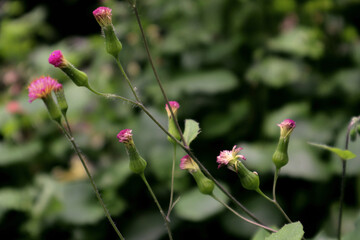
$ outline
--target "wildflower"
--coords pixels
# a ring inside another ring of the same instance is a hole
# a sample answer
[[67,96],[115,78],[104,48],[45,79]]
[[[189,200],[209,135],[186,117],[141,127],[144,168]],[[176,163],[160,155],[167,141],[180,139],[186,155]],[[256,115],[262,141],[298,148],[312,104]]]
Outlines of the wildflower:
[[83,72],[74,67],[69,61],[67,61],[60,50],[54,50],[50,55],[48,60],[50,64],[54,65],[54,66],[59,68],[78,86],[83,86],[89,88],[88,78],[87,75]]
[[112,22],[111,13],[112,9],[105,7],[99,7],[93,11],[93,14],[97,22],[98,22],[101,27],[104,34],[106,47],[106,51],[110,54],[116,58],[117,58],[119,54],[122,49],[122,45],[115,33],[114,28]]
[[219,168],[223,165],[228,165],[228,163],[230,167],[236,167],[236,163],[239,159],[246,160],[246,158],[242,155],[237,154],[244,148],[239,147],[237,148],[236,149],[236,144],[231,151],[227,150],[221,151],[219,156],[217,158],[218,168]]
[[50,77],[41,77],[37,79],[36,79],[30,83],[28,87],[28,91],[29,101],[30,103],[39,98],[43,100],[46,106],[51,118],[59,123],[61,119],[61,115],[60,111],[58,107],[55,103],[52,97],[51,92],[59,89],[63,86],[54,79]]
[[124,143],[125,147],[126,147],[127,153],[130,159],[130,162],[129,166],[131,171],[135,173],[140,175],[143,174],[147,164],[147,162],[141,157],[136,148],[132,137],[132,130],[130,129],[123,129],[125,130],[121,130],[117,135],[118,140],[119,138],[119,142]]
[[293,130],[296,126],[296,124],[293,120],[289,119],[286,119],[281,123],[277,125],[280,127],[280,136],[276,151],[275,151],[273,155],[272,160],[278,170],[287,164],[289,159],[288,154],[288,147],[290,136]]
[[188,172],[192,175],[196,182],[200,192],[204,194],[211,195],[213,191],[214,187],[214,182],[206,177],[199,168],[197,164],[189,155],[185,155],[180,161],[180,168],[184,170],[188,170]]
[[[170,110],[167,104],[166,103],[165,107],[168,117],[168,132],[178,140],[182,139],[178,130],[174,119],[172,118]],[[177,116],[177,110],[178,110],[180,106],[178,102],[174,101],[169,101],[170,106],[172,111],[173,111],[175,119]],[[176,143],[173,139],[168,136],[168,139],[171,143],[176,144]]]

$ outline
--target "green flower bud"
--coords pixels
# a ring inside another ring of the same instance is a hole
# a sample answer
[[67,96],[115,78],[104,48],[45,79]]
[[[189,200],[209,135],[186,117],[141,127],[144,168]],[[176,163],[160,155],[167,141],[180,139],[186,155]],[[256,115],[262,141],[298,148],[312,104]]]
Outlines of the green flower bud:
[[[166,103],[165,107],[168,117],[168,132],[172,135],[178,140],[182,139],[181,138],[180,134],[177,128],[175,121],[172,117],[170,110],[167,104]],[[177,117],[177,110],[178,110],[180,106],[178,102],[174,101],[169,101],[170,106],[172,111],[173,111],[175,118]],[[168,141],[175,144],[176,143],[173,139],[168,136]]]
[[50,94],[43,98],[42,98],[46,106],[49,113],[51,119],[61,124],[61,118],[62,116],[60,111],[58,107],[54,101],[51,95],[52,94]]
[[136,174],[140,174],[139,175],[143,174],[147,164],[147,162],[141,157],[136,148],[132,138],[132,130],[130,129],[123,129],[125,130],[121,130],[117,136],[120,142],[124,143],[125,146],[130,159],[130,165],[129,163],[130,170]]
[[55,93],[55,97],[56,95],[58,105],[63,115],[65,116],[68,108],[68,105],[65,97],[64,90],[62,87],[54,91]]
[[280,137],[277,148],[275,152],[272,157],[272,160],[275,165],[277,169],[279,169],[286,165],[288,163],[289,159],[287,151],[288,148],[289,138],[282,138]]
[[255,191],[259,190],[260,181],[257,172],[252,172],[245,167],[242,162],[238,161],[236,165],[236,169],[235,169],[240,179],[240,181],[243,187],[248,190],[255,190]]
[[356,128],[352,128],[350,131],[350,138],[353,143],[356,139],[357,135],[357,129]]
[[120,52],[122,49],[122,45],[118,38],[117,37],[114,30],[113,25],[106,26],[108,27],[103,28],[104,35],[105,37],[106,51],[111,55],[116,58],[118,57]]
[[214,187],[214,182],[206,177],[201,171],[202,170],[196,170],[198,171],[191,172],[191,173],[195,180],[199,189],[199,190],[202,194],[211,195],[213,191]]

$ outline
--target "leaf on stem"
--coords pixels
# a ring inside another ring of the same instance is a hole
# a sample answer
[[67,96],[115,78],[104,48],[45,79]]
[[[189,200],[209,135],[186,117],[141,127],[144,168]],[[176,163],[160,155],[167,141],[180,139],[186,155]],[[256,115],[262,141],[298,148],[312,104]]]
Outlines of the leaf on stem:
[[191,142],[195,139],[200,132],[200,130],[199,123],[195,121],[190,119],[186,119],[185,122],[184,138],[186,142],[187,145],[189,146]]
[[276,233],[271,234],[269,237],[265,238],[265,240],[301,240],[304,234],[303,227],[301,223],[299,222],[294,222],[296,223],[287,224],[284,226]]
[[348,150],[343,150],[338,148],[332,147],[322,144],[318,144],[309,142],[309,144],[314,146],[328,150],[338,155],[341,159],[345,160],[349,160],[357,157],[356,156],[356,155],[350,151]]

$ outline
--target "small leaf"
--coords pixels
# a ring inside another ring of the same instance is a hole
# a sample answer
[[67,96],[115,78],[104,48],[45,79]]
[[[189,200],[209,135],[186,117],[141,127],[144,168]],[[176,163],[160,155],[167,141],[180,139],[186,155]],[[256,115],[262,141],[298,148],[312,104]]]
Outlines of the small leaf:
[[265,238],[265,240],[301,240],[304,234],[303,227],[301,223],[299,222],[294,222],[296,223],[287,224],[283,227],[276,233],[271,234],[269,237]]
[[195,121],[190,119],[186,119],[185,122],[184,138],[188,146],[194,140],[200,132],[200,130],[199,123]]
[[309,143],[310,144],[314,146],[328,150],[338,155],[341,159],[345,160],[349,160],[355,158],[356,156],[355,154],[348,150],[344,150],[337,148],[328,146],[323,144]]

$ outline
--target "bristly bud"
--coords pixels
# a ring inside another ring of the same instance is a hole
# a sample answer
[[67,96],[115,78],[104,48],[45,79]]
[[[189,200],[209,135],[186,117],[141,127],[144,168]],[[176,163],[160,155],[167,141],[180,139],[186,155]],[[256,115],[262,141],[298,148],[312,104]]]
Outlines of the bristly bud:
[[272,160],[275,165],[277,169],[279,169],[287,164],[289,159],[288,154],[288,145],[291,133],[296,126],[295,122],[293,120],[289,119],[285,119],[282,123],[277,125],[280,127],[280,136],[277,148],[274,154],[273,155]]
[[129,167],[131,171],[135,173],[140,175],[143,174],[147,164],[147,162],[141,157],[136,148],[132,138],[132,130],[130,129],[124,129],[119,132],[117,136],[120,142],[124,143],[125,146],[129,157],[130,159]]
[[55,93],[55,94],[57,101],[59,107],[63,115],[66,116],[66,111],[67,113],[68,106],[65,96],[63,87],[61,87],[54,91]]
[[54,65],[54,66],[59,68],[78,86],[83,86],[89,88],[88,78],[86,74],[83,72],[74,67],[71,63],[67,61],[63,55],[60,50],[54,50],[50,55],[48,60],[50,64]]
[[122,45],[115,33],[114,28],[112,22],[111,13],[112,9],[105,7],[100,7],[93,11],[93,13],[94,17],[101,27],[105,37],[106,49],[107,52],[116,58],[117,58],[119,54],[122,49]]
[[227,150],[221,151],[219,156],[217,156],[217,163],[219,164],[218,167],[219,168],[224,165],[226,165],[231,169],[236,168],[236,165],[239,160],[239,159],[246,160],[246,158],[242,155],[238,154],[243,148],[240,147],[236,148],[236,144],[231,151]]
[[[176,126],[175,120],[172,118],[170,110],[167,104],[166,103],[165,107],[168,117],[168,132],[172,135],[178,140],[182,139],[181,138],[180,134]],[[178,110],[180,106],[178,102],[174,101],[169,101],[170,106],[172,111],[173,111],[175,119],[177,116],[177,110]],[[175,144],[174,140],[168,136],[168,140],[172,143]]]
[[200,192],[204,194],[211,195],[213,191],[214,187],[214,182],[206,177],[199,168],[197,164],[189,155],[186,155],[181,159],[180,164],[180,168],[184,170],[188,170],[191,175],[192,173],[192,175],[196,182]]

